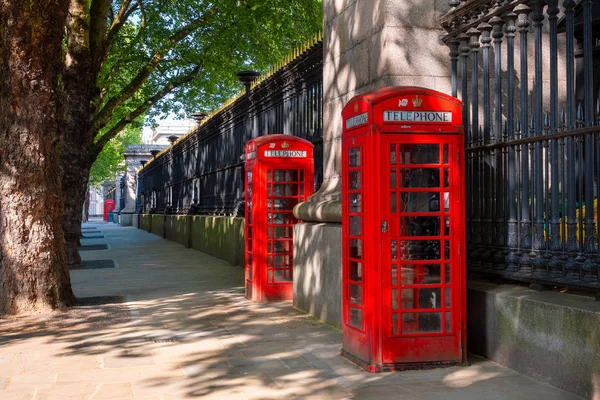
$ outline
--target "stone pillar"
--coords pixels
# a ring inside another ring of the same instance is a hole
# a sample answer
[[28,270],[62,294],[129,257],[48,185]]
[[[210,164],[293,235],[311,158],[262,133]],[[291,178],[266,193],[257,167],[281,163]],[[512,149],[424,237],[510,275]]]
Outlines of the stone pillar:
[[125,202],[124,208],[120,212],[120,224],[123,226],[132,226],[133,222],[133,215],[137,213],[136,205],[137,203],[137,169],[141,166],[140,162],[149,160],[153,157],[150,152],[152,150],[161,151],[167,146],[161,145],[131,145],[123,152],[126,165],[126,169],[123,175],[125,179],[125,185],[123,191]]
[[[451,94],[451,83],[449,50],[440,40],[444,34],[437,20],[450,8],[447,0],[332,0],[324,2],[323,120],[324,138],[324,174],[322,187],[309,201],[298,205],[294,211],[297,218],[312,226],[296,227],[294,241],[295,248],[310,248],[311,252],[297,252],[294,261],[294,305],[318,316],[340,314],[324,312],[321,308],[329,304],[340,304],[340,299],[321,299],[315,293],[308,293],[300,288],[318,287],[321,282],[338,282],[339,289],[327,292],[341,296],[341,254],[332,254],[340,252],[341,234],[341,162],[342,108],[353,96],[386,86],[420,86]],[[340,325],[331,319],[327,321],[336,325]],[[315,276],[318,282],[314,284]]]

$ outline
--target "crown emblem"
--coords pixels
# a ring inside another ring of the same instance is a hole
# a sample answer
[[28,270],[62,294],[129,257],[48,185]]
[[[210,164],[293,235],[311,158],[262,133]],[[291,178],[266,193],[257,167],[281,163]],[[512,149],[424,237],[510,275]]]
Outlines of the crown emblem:
[[423,100],[417,96],[415,96],[415,97],[412,101],[414,107],[418,108],[422,106]]
[[355,113],[358,112],[358,107],[359,109],[358,103],[355,103],[354,106],[354,111]]
[[284,141],[281,146],[284,149],[286,149],[290,147],[290,145],[285,141]]

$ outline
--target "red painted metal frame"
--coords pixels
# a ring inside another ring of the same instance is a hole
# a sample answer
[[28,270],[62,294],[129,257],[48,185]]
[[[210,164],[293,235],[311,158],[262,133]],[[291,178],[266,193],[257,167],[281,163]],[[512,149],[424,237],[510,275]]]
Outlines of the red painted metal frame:
[[246,145],[245,182],[246,198],[245,222],[246,254],[245,277],[246,297],[256,302],[265,302],[283,300],[293,299],[293,225],[298,222],[294,217],[292,211],[295,204],[306,201],[314,189],[314,173],[313,144],[303,139],[288,135],[274,134],[250,140]]
[[[371,372],[427,367],[466,363],[466,288],[465,255],[464,138],[462,124],[462,102],[439,92],[417,87],[389,87],[354,97],[342,111],[344,125],[342,151],[343,262],[343,322],[343,343],[342,354]],[[389,150],[392,144],[398,146],[439,145],[439,165],[421,164],[401,165],[398,159],[392,165]],[[413,189],[401,186],[400,169],[421,169],[430,167],[439,168],[439,188],[425,187]],[[406,240],[421,240],[420,244],[437,242],[440,260],[402,260],[402,244],[408,245]],[[424,217],[431,221],[439,217],[438,235],[424,237],[408,237],[407,228],[401,222],[401,216],[407,219]],[[421,191],[437,197],[438,211],[401,212],[401,200]],[[437,122],[421,122],[422,117],[406,113],[426,111],[447,113]],[[439,332],[402,332],[404,328],[425,329],[427,318],[439,326]],[[418,293],[430,294],[431,307],[420,308]],[[396,120],[384,121],[385,111],[405,112]],[[413,299],[412,308],[401,309],[401,294]],[[426,281],[426,271],[440,271],[438,280]],[[391,240],[396,240],[398,260],[392,263]],[[391,188],[390,177],[392,168],[396,170],[395,188]],[[391,193],[396,196],[396,211],[391,213]],[[415,273],[410,285],[405,281],[409,269]],[[444,172],[449,171],[449,188],[444,188]],[[450,282],[446,282],[445,264],[450,264]],[[410,314],[415,321],[411,327],[410,317],[402,324],[403,314]],[[450,290],[450,305],[445,302],[446,287]],[[392,282],[392,265],[396,265],[396,282]],[[445,193],[449,193],[449,208],[445,210]],[[391,319],[394,312],[399,316],[394,326]],[[446,313],[449,313],[450,329],[446,329]],[[392,290],[397,290],[396,304],[392,299]],[[448,151],[447,164],[444,159],[444,144]],[[445,217],[449,218],[450,225],[446,233]],[[444,240],[448,241],[448,252],[444,248]]]

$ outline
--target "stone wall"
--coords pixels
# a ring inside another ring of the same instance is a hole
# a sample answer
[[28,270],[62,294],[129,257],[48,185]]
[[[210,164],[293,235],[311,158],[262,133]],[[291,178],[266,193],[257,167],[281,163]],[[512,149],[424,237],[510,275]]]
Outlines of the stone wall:
[[508,285],[495,285],[472,281],[468,283],[467,298],[467,344],[470,352],[480,355],[525,374],[588,398],[599,398],[593,396],[600,396],[600,302],[588,297],[552,292],[536,292],[530,289]]
[[245,239],[244,232],[244,218],[238,217],[203,216],[185,216],[154,214],[140,214],[133,218],[139,220],[139,228],[151,233],[226,261],[233,265],[244,266]]

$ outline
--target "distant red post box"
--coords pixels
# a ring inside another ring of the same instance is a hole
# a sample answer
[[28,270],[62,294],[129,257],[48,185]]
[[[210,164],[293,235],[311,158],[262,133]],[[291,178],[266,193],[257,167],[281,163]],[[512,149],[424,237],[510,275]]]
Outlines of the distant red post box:
[[108,212],[114,210],[114,200],[105,200],[104,203],[104,212],[103,217],[104,221],[108,221]]
[[305,140],[289,135],[275,134],[260,137],[249,141],[246,146],[246,195],[245,223],[246,251],[246,260],[245,277],[246,297],[256,302],[265,302],[279,300],[288,300],[293,298],[293,225],[297,222],[292,212],[295,205],[306,200],[313,193],[314,177],[313,144]]
[[343,189],[343,343],[342,354],[371,372],[463,363],[466,359],[465,286],[465,227],[462,104],[459,100],[438,92],[416,87],[389,87],[354,97],[343,109],[342,181]]

